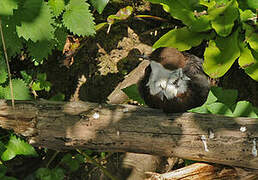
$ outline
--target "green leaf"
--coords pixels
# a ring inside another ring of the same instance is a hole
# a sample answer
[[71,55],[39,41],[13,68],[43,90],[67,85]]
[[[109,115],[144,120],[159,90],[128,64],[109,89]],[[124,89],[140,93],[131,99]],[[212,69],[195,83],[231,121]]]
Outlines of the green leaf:
[[240,53],[240,58],[239,56],[238,62],[241,68],[245,69],[247,67],[255,63],[256,61],[253,56],[250,49],[248,48],[247,44],[246,44],[242,42],[239,43]]
[[245,37],[247,42],[248,42],[252,49],[254,49],[257,53],[258,51],[258,35],[257,28],[253,27],[252,26],[245,23],[243,23],[243,27],[245,30]]
[[228,37],[225,38],[217,36],[216,40],[210,40],[209,42],[209,46],[205,49],[204,56],[204,61],[203,68],[206,73],[211,77],[213,78],[217,78],[223,76],[228,70],[239,56],[240,55],[240,51],[238,45],[238,31],[235,31],[233,34]]
[[[213,10],[212,12],[208,11],[208,12],[212,17],[212,13],[216,14],[216,15],[215,19],[211,21],[211,24],[213,28],[214,28],[218,35],[225,37],[229,35],[231,32],[234,25],[234,21],[239,17],[238,6],[236,0],[232,0],[227,3],[227,5],[219,7]],[[215,11],[219,11],[221,13],[213,12]],[[223,9],[222,13],[221,10],[221,9]]]
[[17,155],[24,155],[37,156],[37,154],[33,147],[29,144],[19,138],[18,138],[14,135],[12,135],[7,145],[6,146],[7,149],[6,150],[2,155],[1,158],[5,161],[10,160],[16,156]]
[[39,168],[35,173],[36,178],[39,180],[63,180],[64,178],[64,173],[63,169],[59,168],[50,169],[48,168]]
[[49,0],[48,3],[48,4],[50,7],[53,13],[56,17],[60,15],[64,9],[65,8],[65,4],[64,0]]
[[257,114],[255,112],[253,107],[251,103],[246,101],[239,101],[236,105],[235,109],[233,113],[234,117],[247,117],[258,118]]
[[[20,79],[13,79],[12,81],[14,97],[15,100],[30,100],[31,98],[30,94],[29,89],[24,81]],[[5,91],[4,98],[7,99],[11,99],[11,90],[9,84],[8,86],[4,88],[4,93]]]
[[247,10],[243,11],[240,9],[239,8],[240,14],[240,18],[242,22],[250,20],[248,19],[250,18],[254,18],[256,16],[255,13],[254,14],[251,10]]
[[203,105],[199,107],[198,107],[188,110],[188,112],[198,113],[209,114],[210,114],[210,112],[207,108],[205,103],[204,105]]
[[66,42],[67,34],[68,36],[67,29],[65,27],[61,26],[62,27],[57,27],[54,34],[55,34],[55,38],[56,44],[55,44],[58,49],[58,50],[63,51],[64,46]]
[[90,0],[90,2],[98,12],[100,15],[108,3],[110,1],[108,0]]
[[234,104],[236,103],[237,98],[238,94],[237,90],[231,89],[223,89],[220,87],[211,87],[210,93],[214,96],[216,97],[218,103],[219,102],[220,102],[228,106],[229,107],[230,107]]
[[[36,0],[38,1],[32,0],[26,0],[24,6],[24,8],[19,9],[19,10],[16,15],[17,16],[22,16],[18,18],[22,19],[21,20],[21,25],[17,25],[17,32],[20,38],[21,37],[22,37],[27,40],[31,39],[34,42],[44,40],[49,40],[53,39],[53,37],[54,29],[52,25],[53,21],[49,7],[46,3],[41,0]],[[33,8],[35,8],[39,9],[39,12],[34,12],[38,15],[34,16],[33,17],[33,13],[29,14],[28,12],[33,12]],[[24,17],[27,16],[29,17]]]
[[178,29],[174,29],[170,31],[164,35],[157,41],[155,43],[153,46],[154,49],[156,49],[160,47],[172,47],[176,48],[180,51],[188,50],[193,47],[198,46],[204,39],[208,39],[212,34],[211,33],[207,34],[203,33],[199,33],[191,31],[186,27],[185,27]]
[[258,81],[258,52],[254,51],[252,51],[252,54],[255,60],[254,64],[252,64],[247,67],[244,68],[246,69],[244,69],[247,74],[253,79],[257,81]]
[[[16,27],[17,23],[14,17],[13,16],[9,16],[7,17],[3,17],[2,20],[2,26],[4,37],[5,43],[7,50],[8,56],[10,57],[15,55],[18,53],[20,53],[20,51],[23,47],[22,41],[18,36],[17,32],[16,31]],[[2,38],[0,36],[0,48],[2,45],[2,41],[1,43]]]
[[[35,42],[29,40],[27,44],[28,46],[29,55],[40,61],[41,60],[42,60],[48,57],[48,55],[52,54],[52,50],[54,49],[55,42],[52,40],[43,40]],[[43,47],[45,48],[42,48]]]
[[72,32],[75,34],[85,36],[90,36],[95,34],[94,18],[93,17],[89,10],[89,5],[83,0],[70,0],[65,12],[63,15],[63,22],[66,27]]
[[68,169],[72,172],[74,172],[78,170],[80,166],[80,162],[74,158],[72,156],[70,153],[68,153],[62,158],[61,163],[67,164],[66,165],[70,168]]
[[2,164],[0,164],[0,177],[1,179],[4,175],[5,177],[5,173],[7,172],[7,167]]
[[0,53],[0,84],[5,82],[7,79],[8,75],[6,66],[5,61],[3,57],[3,55],[2,57]]
[[18,1],[16,0],[1,0],[0,3],[0,16],[5,15],[5,16],[8,15],[13,15],[13,10],[18,8]]
[[65,95],[63,93],[59,93],[55,95],[48,100],[52,101],[64,101],[65,99]]
[[256,0],[246,0],[249,7],[253,9],[258,9],[258,1]]
[[138,102],[139,103],[144,105],[145,103],[143,99],[141,97],[139,93],[138,88],[136,84],[134,84],[130,86],[123,89],[122,90],[129,98],[130,99],[131,99]]
[[232,117],[233,115],[233,114],[229,107],[226,105],[222,103],[218,102],[214,103],[209,105],[207,105],[207,109],[213,114],[218,114]]

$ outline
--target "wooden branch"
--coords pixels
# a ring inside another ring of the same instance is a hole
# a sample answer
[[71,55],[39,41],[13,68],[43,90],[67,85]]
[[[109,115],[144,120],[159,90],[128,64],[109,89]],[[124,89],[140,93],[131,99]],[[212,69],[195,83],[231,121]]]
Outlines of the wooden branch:
[[154,154],[164,156],[175,156],[187,159],[197,160],[236,166],[246,167],[254,169],[258,169],[257,145],[258,135],[258,119],[250,118],[233,118],[216,115],[188,113],[167,115],[158,110],[142,107],[126,105],[111,105],[105,104],[101,105],[87,102],[67,102],[33,101],[16,101],[15,112],[10,105],[10,101],[6,102],[2,100],[0,102],[0,127],[13,130],[18,133],[28,137],[30,143],[35,146],[41,146],[59,150],[73,149],[77,148],[84,149],[96,149],[102,151],[136,152],[141,153]]

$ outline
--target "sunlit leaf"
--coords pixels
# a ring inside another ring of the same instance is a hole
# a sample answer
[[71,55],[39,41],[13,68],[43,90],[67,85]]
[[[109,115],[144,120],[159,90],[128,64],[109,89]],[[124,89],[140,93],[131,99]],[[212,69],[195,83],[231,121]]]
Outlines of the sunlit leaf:
[[52,11],[55,16],[59,16],[62,12],[64,10],[65,4],[64,0],[49,0],[48,3],[48,4],[50,7]]
[[182,51],[187,50],[191,48],[199,45],[204,39],[208,39],[212,34],[211,33],[207,34],[203,33],[199,33],[191,31],[186,27],[185,27],[178,29],[174,29],[170,31],[164,35],[157,41],[155,43],[153,46],[154,49],[156,49],[160,47],[172,47],[176,48],[180,51]]
[[233,115],[233,114],[229,107],[223,103],[217,102],[209,105],[207,105],[207,109],[213,114],[218,114],[232,117]]
[[89,4],[87,3],[83,0],[70,0],[69,4],[67,5],[65,13],[63,15],[63,22],[66,27],[72,32],[80,36],[90,36],[95,34],[95,31],[94,18],[89,9]]
[[254,110],[254,109],[251,103],[246,101],[239,101],[236,105],[235,109],[233,113],[234,117],[249,117],[256,118],[258,117]]
[[13,15],[13,10],[18,8],[18,1],[16,0],[1,0],[0,3],[0,16],[3,15]]
[[24,155],[37,156],[37,154],[34,148],[29,144],[23,140],[20,140],[22,139],[15,137],[17,136],[12,135],[7,145],[6,146],[6,151],[2,154],[1,159],[5,161],[9,160],[13,158],[17,155]]
[[204,58],[204,62],[203,66],[204,70],[209,76],[213,78],[217,78],[223,76],[228,70],[239,56],[240,55],[240,51],[238,45],[238,30],[231,35],[230,36],[225,38],[217,36],[218,37],[214,40],[210,40],[209,42],[209,46],[205,49]]

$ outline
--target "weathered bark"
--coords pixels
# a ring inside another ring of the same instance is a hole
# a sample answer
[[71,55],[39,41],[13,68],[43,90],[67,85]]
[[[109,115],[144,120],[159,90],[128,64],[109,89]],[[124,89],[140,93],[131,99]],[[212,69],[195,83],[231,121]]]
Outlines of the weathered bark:
[[258,169],[257,147],[256,142],[258,138],[258,119],[250,118],[234,118],[215,115],[187,113],[179,114],[167,115],[158,110],[148,108],[126,105],[109,105],[105,104],[101,105],[85,102],[72,102],[26,101],[16,101],[15,110],[12,109],[9,102],[0,101],[0,127],[8,129],[12,129],[16,132],[28,137],[30,143],[35,146],[42,146],[54,149],[62,150],[79,148],[96,149],[102,151],[136,152],[166,156],[175,156],[187,159],[205,161],[229,165],[246,167]]

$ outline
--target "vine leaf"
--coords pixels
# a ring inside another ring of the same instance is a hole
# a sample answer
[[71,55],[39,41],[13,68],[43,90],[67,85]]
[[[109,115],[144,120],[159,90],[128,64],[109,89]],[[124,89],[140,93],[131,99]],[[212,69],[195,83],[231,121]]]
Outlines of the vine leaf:
[[254,49],[257,53],[258,51],[258,34],[257,29],[256,29],[250,25],[249,25],[245,23],[243,23],[243,27],[245,30],[245,36],[246,40],[249,44],[252,49]]
[[[12,81],[14,97],[15,100],[30,100],[31,98],[30,94],[29,89],[24,81],[20,79],[13,79]],[[8,86],[4,88],[4,99],[11,99],[10,85],[8,85]]]
[[228,70],[239,56],[240,55],[240,51],[238,45],[238,31],[235,31],[233,34],[228,37],[225,38],[217,36],[216,40],[210,40],[209,42],[209,46],[205,49],[204,56],[204,61],[203,68],[206,73],[211,77],[213,78],[217,78],[223,76]]
[[212,37],[212,33],[207,34],[205,33],[200,33],[191,31],[186,27],[185,27],[178,29],[174,29],[170,31],[164,35],[157,41],[155,43],[153,46],[154,49],[156,49],[160,47],[172,47],[176,48],[180,51],[188,50],[192,47],[197,46],[205,39],[208,39],[211,35]]
[[257,81],[258,81],[258,52],[255,51],[251,51],[253,56],[255,60],[256,61],[252,64],[251,64],[245,68],[245,72],[253,79]]
[[[55,42],[53,40],[47,41],[49,40],[45,40],[37,41],[36,43],[32,41],[29,40],[27,44],[28,45],[28,49],[30,56],[31,56],[38,60],[39,61],[43,60],[43,59],[48,57],[48,55],[52,53],[52,49],[54,48]],[[45,48],[42,48],[43,47]]]
[[[18,53],[19,53],[23,46],[22,44],[22,40],[18,37],[18,35],[16,31],[16,20],[12,17],[14,16],[9,16],[7,17],[3,17],[2,20],[2,26],[5,42],[5,43],[7,50],[8,55],[11,56],[15,55]],[[2,43],[0,43],[0,48],[2,45]],[[2,40],[1,38],[0,36],[0,40]]]
[[207,10],[210,15],[215,17],[214,20],[211,21],[212,27],[214,28],[218,35],[225,37],[229,35],[231,32],[234,25],[234,22],[239,16],[238,6],[236,0],[231,0],[233,1],[229,1],[226,5],[223,6],[223,5],[217,8],[212,9],[211,11]]
[[5,161],[10,160],[16,156],[17,155],[26,155],[37,156],[37,153],[33,147],[29,144],[19,138],[18,139],[15,135],[11,135],[10,139],[7,145],[6,146],[6,151],[2,154],[1,159]]
[[108,0],[90,0],[91,3],[98,12],[100,15],[108,3],[110,1]]
[[66,5],[66,10],[64,14],[63,15],[63,22],[66,27],[72,32],[80,36],[87,36],[94,35],[95,33],[95,28],[94,19],[92,15],[89,10],[89,4],[87,3],[83,0],[71,0],[67,6]]
[[247,117],[258,118],[257,114],[256,114],[254,109],[251,103],[247,101],[239,101],[236,105],[235,109],[233,113],[234,117]]
[[0,3],[0,15],[7,15],[5,16],[9,15],[13,15],[13,10],[18,8],[18,1],[8,0],[1,0]]
[[223,103],[219,102],[214,103],[209,105],[206,105],[207,109],[213,114],[219,114],[231,117],[233,116],[233,114],[231,110],[228,106]]
[[[51,12],[49,8],[45,2],[41,2],[42,0],[38,1],[32,0],[27,0],[24,5],[24,8],[19,9],[19,10],[16,15],[17,18],[21,20],[21,25],[19,26],[18,24],[17,28],[17,32],[19,37],[22,37],[27,40],[31,39],[34,42],[42,40],[49,40],[53,39],[53,35],[54,29],[52,25],[53,21],[51,14]],[[33,8],[35,8],[35,5],[39,10],[39,12],[34,12]],[[32,12],[32,14],[28,15],[28,13],[22,13],[26,11]],[[29,17],[24,17],[27,16]]]
[[64,9],[65,8],[65,4],[64,0],[49,0],[48,3],[48,4],[50,7],[52,11],[52,12],[56,17],[60,15]]

